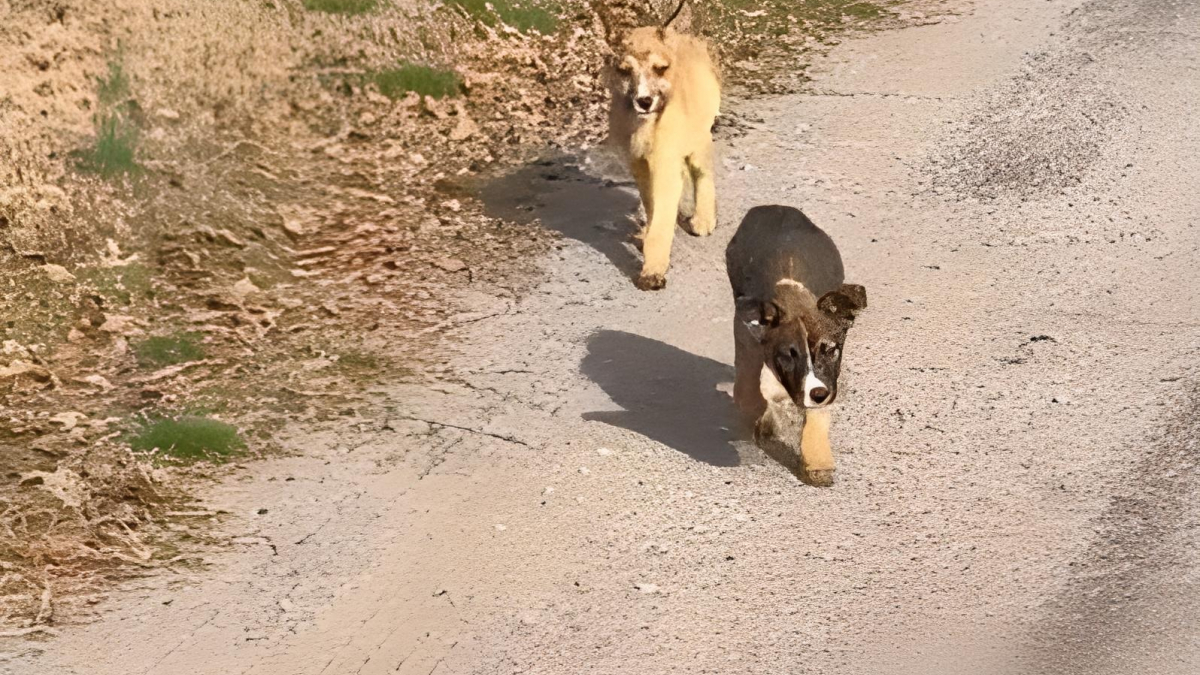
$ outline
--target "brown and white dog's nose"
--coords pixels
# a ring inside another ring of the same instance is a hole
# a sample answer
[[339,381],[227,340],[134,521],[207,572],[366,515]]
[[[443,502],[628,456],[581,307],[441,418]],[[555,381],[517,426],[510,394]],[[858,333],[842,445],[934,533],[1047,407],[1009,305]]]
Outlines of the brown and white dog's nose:
[[828,398],[830,393],[828,389],[824,387],[814,387],[808,392],[811,399],[814,403],[819,404],[823,403]]
[[643,96],[635,99],[635,103],[638,109],[643,112],[649,112],[654,102],[654,98],[650,96]]

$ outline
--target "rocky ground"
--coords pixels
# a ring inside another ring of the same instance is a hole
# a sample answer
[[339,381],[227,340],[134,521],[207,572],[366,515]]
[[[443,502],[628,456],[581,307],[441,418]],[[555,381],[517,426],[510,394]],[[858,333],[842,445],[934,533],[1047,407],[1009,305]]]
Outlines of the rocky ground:
[[[5,0],[0,9],[0,280],[3,350],[0,356],[0,614],[18,635],[89,617],[115,582],[150,574],[187,575],[204,569],[213,550],[231,545],[212,523],[235,517],[193,501],[211,479],[235,480],[254,457],[308,452],[287,442],[290,434],[373,419],[392,404],[387,387],[462,381],[447,364],[456,351],[454,335],[520,301],[543,270],[538,258],[564,244],[555,227],[539,228],[528,208],[491,208],[477,197],[486,177],[525,163],[540,177],[561,174],[560,157],[592,150],[602,139],[604,42],[624,25],[665,11],[645,3],[553,4],[554,29],[514,28],[469,4],[375,3],[364,14],[328,14],[309,1],[262,2]],[[849,28],[932,21],[941,3],[884,4],[824,2],[794,10],[778,2],[758,11],[718,4],[710,14],[686,12],[680,21],[716,38],[737,92],[777,91],[804,83],[803,62],[777,60],[829,47]],[[229,448],[209,443],[188,457],[136,445],[161,420],[232,426]],[[439,99],[389,90],[379,74],[404,60],[456,72],[459,95]]]

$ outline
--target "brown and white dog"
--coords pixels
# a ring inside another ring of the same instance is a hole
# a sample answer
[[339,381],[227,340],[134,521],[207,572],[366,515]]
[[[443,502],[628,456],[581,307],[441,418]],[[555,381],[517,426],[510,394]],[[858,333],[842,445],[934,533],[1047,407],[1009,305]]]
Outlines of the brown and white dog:
[[693,189],[695,207],[688,229],[696,236],[710,235],[716,224],[715,188],[713,179],[712,126],[719,111],[720,85],[705,41],[666,27],[683,6],[683,1],[663,27],[642,27],[629,32],[616,50],[611,81],[610,139],[628,155],[630,170],[636,180],[647,219],[642,245],[645,265],[635,283],[641,290],[656,290],[665,287],[671,247],[685,185]]
[[[829,443],[830,405],[835,401],[845,338],[858,313],[867,307],[865,288],[845,283],[842,260],[834,242],[799,210],[784,206],[757,206],[748,211],[726,250],[727,271],[735,298],[735,402],[746,424],[753,427],[756,442],[810,485],[832,485],[835,464]],[[793,455],[779,456],[780,451],[769,446],[788,442],[779,437],[787,411],[793,404],[804,413],[798,458]]]

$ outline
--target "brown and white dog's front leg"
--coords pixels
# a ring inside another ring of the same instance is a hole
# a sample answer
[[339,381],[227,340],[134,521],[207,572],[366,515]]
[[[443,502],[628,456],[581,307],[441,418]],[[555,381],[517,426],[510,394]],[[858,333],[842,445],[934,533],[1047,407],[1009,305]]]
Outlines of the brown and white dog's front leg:
[[823,487],[832,485],[835,469],[835,464],[829,440],[830,412],[829,408],[806,409],[800,445],[801,463],[801,479],[812,486]]

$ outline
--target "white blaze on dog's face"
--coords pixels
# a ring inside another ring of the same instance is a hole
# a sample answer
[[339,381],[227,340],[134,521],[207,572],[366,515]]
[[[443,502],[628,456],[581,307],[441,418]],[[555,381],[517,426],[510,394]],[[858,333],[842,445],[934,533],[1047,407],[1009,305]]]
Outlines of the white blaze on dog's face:
[[671,83],[669,76],[671,65],[670,53],[663,41],[656,38],[635,34],[626,44],[626,49],[617,62],[618,87],[614,94],[623,97],[634,112],[640,116],[649,116],[661,112],[670,97]]

